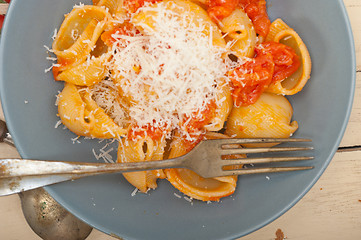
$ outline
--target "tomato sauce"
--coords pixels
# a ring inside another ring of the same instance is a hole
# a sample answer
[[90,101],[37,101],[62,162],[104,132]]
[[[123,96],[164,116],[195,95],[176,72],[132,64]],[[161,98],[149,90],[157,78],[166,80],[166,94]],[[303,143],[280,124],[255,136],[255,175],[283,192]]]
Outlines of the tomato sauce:
[[205,125],[209,124],[210,120],[214,117],[216,106],[216,102],[212,101],[208,104],[200,111],[194,112],[191,116],[183,118],[183,122],[181,125],[187,130],[185,131],[191,134],[194,133],[199,133],[199,132]]
[[58,76],[62,71],[61,69],[65,69],[68,65],[70,65],[75,61],[71,59],[64,60],[66,59],[60,59],[58,58],[57,66],[53,66],[52,70],[54,78],[57,81],[59,81]]
[[155,3],[160,1],[162,0],[125,0],[123,4],[131,13],[135,13],[140,7],[144,6],[145,3]]
[[255,57],[229,72],[228,75],[231,81],[233,88],[232,95],[235,106],[246,106],[255,103],[260,96],[269,85],[274,82],[281,81],[290,76],[295,72],[296,72],[300,65],[299,57],[293,49],[283,44],[274,42],[266,42],[258,45],[255,48]]
[[135,140],[140,137],[144,137],[147,136],[154,140],[159,140],[162,136],[166,135],[167,128],[165,127],[167,126],[161,127],[154,127],[155,124],[154,123],[152,124],[148,124],[141,127],[140,127],[137,125],[133,125],[128,132],[128,136],[127,136],[129,140]]
[[207,11],[212,20],[215,22],[221,21],[224,18],[229,16],[236,8],[239,4],[239,0],[209,0],[208,5],[209,9],[208,7]]
[[256,56],[242,65],[236,68],[229,73],[229,77],[233,86],[232,96],[234,101],[235,106],[249,105],[255,103],[259,97],[264,91],[272,81],[274,70],[274,64],[272,56],[269,54],[261,54]]
[[251,20],[255,28],[256,33],[263,37],[266,37],[269,31],[271,23],[268,16],[266,6],[266,0],[208,0],[208,7],[207,11],[212,20],[216,23],[227,17],[238,7],[242,8]]
[[195,138],[192,140],[188,140],[184,138],[182,139],[183,143],[184,148],[185,146],[186,152],[190,152],[195,146],[203,140],[205,139],[205,137],[204,133],[201,133],[197,136],[192,136]]
[[280,81],[292,75],[299,68],[300,64],[299,56],[296,53],[292,48],[286,45],[280,43],[272,42],[266,42],[256,46],[255,50],[256,54],[270,54],[272,55],[275,66],[273,78],[272,82]]
[[270,21],[267,12],[266,5],[266,1],[264,0],[240,0],[240,5],[244,10],[248,16],[251,20],[255,28],[256,33],[263,37],[266,37],[270,29],[271,22]]
[[125,22],[122,26],[114,28],[110,30],[106,31],[101,34],[101,40],[109,47],[111,47],[114,43],[118,42],[119,45],[123,45],[126,46],[126,41],[119,38],[116,38],[116,35],[120,35],[135,36],[135,35],[140,33],[133,25],[128,22]]

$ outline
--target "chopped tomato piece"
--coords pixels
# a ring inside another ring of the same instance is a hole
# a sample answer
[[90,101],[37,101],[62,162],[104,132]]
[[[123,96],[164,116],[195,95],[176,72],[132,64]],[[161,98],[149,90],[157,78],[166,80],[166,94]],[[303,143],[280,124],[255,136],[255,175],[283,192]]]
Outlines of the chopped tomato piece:
[[273,56],[273,60],[275,64],[275,68],[272,82],[280,81],[292,75],[299,68],[300,64],[299,56],[296,54],[295,50],[288,46],[280,43],[274,42],[266,42],[256,46],[255,50],[257,54],[262,54],[269,53]]
[[129,140],[134,140],[138,138],[139,137],[149,136],[151,139],[156,140],[160,139],[162,136],[166,135],[167,127],[165,126],[157,127],[159,126],[153,126],[155,125],[155,121],[154,120],[153,124],[148,124],[144,126],[140,127],[137,125],[133,125],[129,131],[127,136]]
[[267,43],[258,44],[255,48],[255,57],[251,60],[230,71],[228,74],[233,86],[232,96],[236,106],[247,105],[253,104],[270,84],[274,82],[281,81],[290,76],[300,67],[300,61],[298,56],[292,48],[280,43],[274,42],[265,42]]
[[251,20],[255,28],[256,33],[263,37],[266,37],[270,29],[271,22],[270,21],[267,12],[266,5],[266,1],[264,0],[240,0],[240,5],[244,10],[247,14],[248,16]]
[[239,4],[239,0],[209,0],[208,4],[209,8],[208,7],[207,11],[212,20],[216,22],[220,21],[224,18],[230,15],[236,8]]
[[269,54],[260,54],[254,58],[235,69],[229,72],[229,77],[231,80],[233,87],[232,95],[234,102],[235,106],[248,105],[252,104],[255,102],[268,86],[271,83],[274,71],[274,64],[272,56]]
[[243,9],[251,20],[255,28],[256,33],[261,36],[266,37],[269,31],[271,23],[268,16],[266,6],[266,0],[210,0],[207,2],[208,6],[207,11],[212,20],[216,22],[220,21],[226,17],[228,17],[239,5]]
[[203,110],[199,110],[195,112],[189,116],[184,117],[182,125],[185,129],[183,129],[191,135],[194,134],[192,133],[198,134],[201,129],[210,122],[214,115],[215,114],[216,104],[214,101],[212,101],[206,105]]

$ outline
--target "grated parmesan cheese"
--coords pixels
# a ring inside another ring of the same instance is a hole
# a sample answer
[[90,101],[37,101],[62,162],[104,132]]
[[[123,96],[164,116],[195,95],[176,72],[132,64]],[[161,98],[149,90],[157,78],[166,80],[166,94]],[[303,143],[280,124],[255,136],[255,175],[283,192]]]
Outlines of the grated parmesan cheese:
[[62,65],[55,63],[57,64],[53,63],[52,64],[49,68],[48,68],[43,71],[46,73],[50,71],[52,71],[50,70],[54,67],[59,67]]
[[178,198],[182,198],[179,194],[175,193],[174,192],[174,196],[176,196]]
[[61,120],[58,120],[56,124],[55,123],[55,128],[57,128],[62,124]]
[[[111,36],[115,39],[112,49],[112,58],[107,64],[109,74],[107,78],[95,87],[93,93],[94,99],[100,107],[107,109],[113,119],[120,125],[129,124],[129,121],[124,124],[124,119],[130,120],[138,126],[144,126],[149,125],[157,128],[178,129],[183,117],[194,117],[195,112],[201,113],[210,102],[214,101],[219,104],[226,99],[217,100],[216,97],[220,90],[217,86],[224,81],[227,70],[227,61],[223,60],[222,55],[226,50],[213,45],[212,35],[203,34],[207,23],[202,23],[200,19],[191,20],[196,17],[188,14],[181,14],[166,8],[165,4],[160,3],[153,7],[143,6],[139,11],[152,11],[155,31],[151,31],[148,35],[134,33],[127,35],[115,33]],[[107,79],[116,79],[116,88],[121,89],[124,97],[131,103],[127,106],[117,103],[107,95],[105,88],[115,88],[108,84],[112,81]],[[188,139],[193,139],[185,131]],[[102,86],[105,82],[109,86]],[[196,21],[201,23],[194,25]],[[144,29],[147,27],[140,24]]]
[[53,34],[52,38],[51,36],[52,40],[56,40],[55,39],[57,35],[57,28],[55,28]]
[[138,191],[138,189],[136,187],[131,194],[132,197],[135,196]]
[[80,2],[79,2],[78,6],[76,3],[73,7],[73,9],[80,8],[82,8],[86,5],[84,3]]
[[78,29],[72,29],[71,33],[71,37],[75,42],[77,40],[79,36],[79,32]]
[[99,83],[94,85],[90,90],[92,97],[99,107],[101,107],[114,121],[118,125],[123,127],[129,124],[129,117],[125,109],[129,107],[127,105],[125,102],[121,101],[121,97],[117,91],[116,87],[113,82],[113,81],[105,79]]
[[42,46],[49,52],[52,53],[55,52],[47,46],[45,45]]

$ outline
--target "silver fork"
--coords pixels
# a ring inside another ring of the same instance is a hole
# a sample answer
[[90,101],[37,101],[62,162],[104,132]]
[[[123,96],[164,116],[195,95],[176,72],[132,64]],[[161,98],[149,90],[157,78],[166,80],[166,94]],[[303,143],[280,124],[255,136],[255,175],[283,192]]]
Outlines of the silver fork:
[[236,166],[242,164],[252,164],[310,160],[314,158],[312,156],[262,157],[236,158],[238,159],[224,159],[224,156],[232,156],[242,154],[266,153],[313,150],[313,147],[266,147],[244,148],[240,147],[240,144],[271,143],[289,143],[310,142],[310,139],[299,139],[295,138],[287,139],[277,139],[273,138],[265,139],[230,139],[214,139],[201,141],[193,150],[186,154],[176,158],[158,161],[136,162],[107,164],[109,163],[92,163],[36,160],[22,159],[4,159],[0,160],[0,196],[7,195],[56,183],[88,176],[97,175],[107,173],[139,171],[170,168],[187,168],[192,170],[201,176],[206,178],[233,175],[238,175],[279,172],[312,169],[312,166],[249,168],[233,169],[225,166]]

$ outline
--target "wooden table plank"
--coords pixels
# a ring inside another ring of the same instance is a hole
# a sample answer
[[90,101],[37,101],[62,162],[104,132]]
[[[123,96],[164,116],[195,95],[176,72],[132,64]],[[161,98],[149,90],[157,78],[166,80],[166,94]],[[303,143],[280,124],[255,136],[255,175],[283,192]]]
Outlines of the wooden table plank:
[[355,152],[337,153],[332,162],[318,182],[314,186],[310,192],[298,203],[294,207],[281,217],[267,226],[245,237],[240,240],[267,239],[274,239],[276,230],[280,228],[288,239],[297,240],[317,240],[321,239],[334,240],[352,240],[361,239],[361,161],[361,151]]
[[361,96],[361,13],[361,0],[344,0],[344,3],[347,9],[347,10],[351,24],[354,37],[356,56],[357,74],[355,94],[352,112],[350,118],[346,131],[340,146],[354,146],[361,145],[361,100],[360,102]]
[[354,35],[355,47],[357,62],[357,71],[361,71],[361,23],[361,1],[357,0],[344,0],[344,3],[347,9],[347,10],[352,27],[353,35]]
[[[356,73],[356,83],[354,101],[352,110],[348,124],[343,138],[340,144],[340,147],[359,146],[361,145],[361,91],[361,72]],[[361,39],[361,33],[359,38]],[[361,12],[361,7],[360,9],[360,14]],[[360,22],[361,24],[361,19]]]

